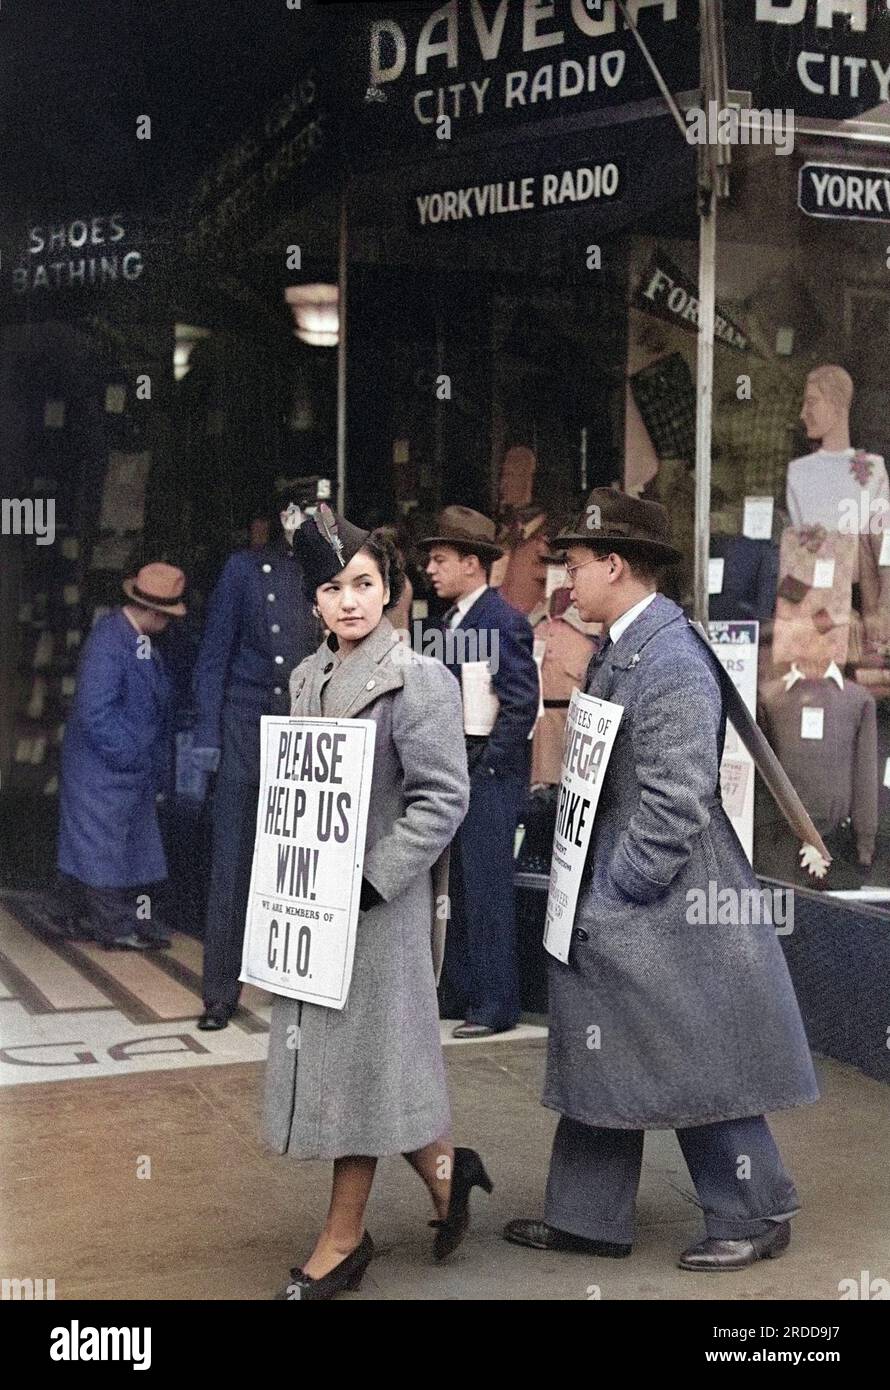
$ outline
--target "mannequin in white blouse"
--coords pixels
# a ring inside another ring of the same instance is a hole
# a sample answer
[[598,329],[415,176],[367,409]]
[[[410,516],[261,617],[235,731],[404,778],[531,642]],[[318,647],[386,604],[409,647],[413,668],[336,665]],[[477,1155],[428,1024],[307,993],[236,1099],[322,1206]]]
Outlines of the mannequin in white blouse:
[[865,617],[887,617],[890,607],[890,536],[884,544],[884,531],[890,532],[890,485],[883,457],[851,447],[849,417],[854,388],[851,376],[839,365],[823,365],[808,373],[801,415],[809,439],[820,445],[814,452],[791,461],[788,468],[786,498],[791,525],[796,528],[820,524],[829,531],[857,535],[860,541],[854,556],[853,581],[861,583]]

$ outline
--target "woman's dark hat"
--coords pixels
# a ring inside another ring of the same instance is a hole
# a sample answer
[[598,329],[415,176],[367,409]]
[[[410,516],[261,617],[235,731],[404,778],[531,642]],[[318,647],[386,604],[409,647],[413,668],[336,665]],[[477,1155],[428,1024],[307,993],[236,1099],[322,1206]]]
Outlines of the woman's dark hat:
[[294,534],[294,550],[301,562],[304,574],[304,588],[313,595],[319,586],[332,580],[367,543],[370,533],[355,526],[344,518],[333,513],[326,503],[322,502],[316,514],[307,518]]
[[436,521],[436,535],[422,538],[418,543],[421,548],[428,549],[435,545],[444,545],[455,549],[464,554],[474,554],[483,560],[493,560],[503,555],[503,548],[496,543],[496,527],[492,520],[480,513],[464,506],[453,505],[444,509]]
[[558,535],[553,543],[554,550],[563,550],[573,545],[584,545],[598,548],[604,545],[619,554],[627,550],[646,556],[658,564],[671,565],[682,561],[683,555],[671,542],[670,524],[667,512],[659,503],[643,500],[609,488],[598,488],[591,492],[583,512]]

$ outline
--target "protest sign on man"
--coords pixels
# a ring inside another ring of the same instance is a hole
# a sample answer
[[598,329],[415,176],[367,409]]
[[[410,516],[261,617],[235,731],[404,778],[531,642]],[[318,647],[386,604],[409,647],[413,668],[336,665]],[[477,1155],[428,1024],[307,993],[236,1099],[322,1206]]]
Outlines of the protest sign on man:
[[564,738],[562,775],[559,792],[543,943],[548,952],[563,962],[568,960],[578,896],[596,811],[607,766],[623,711],[621,706],[576,691],[570,703]]
[[242,981],[287,997],[337,1009],[345,1006],[351,977],[358,917],[376,726],[368,720],[264,716],[261,721],[262,765],[257,824],[241,973]]

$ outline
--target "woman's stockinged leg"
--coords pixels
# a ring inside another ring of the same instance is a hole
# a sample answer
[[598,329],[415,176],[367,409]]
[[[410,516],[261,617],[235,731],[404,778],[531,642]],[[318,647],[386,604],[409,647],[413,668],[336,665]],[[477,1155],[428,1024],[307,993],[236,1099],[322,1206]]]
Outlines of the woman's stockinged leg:
[[449,1138],[443,1138],[427,1145],[420,1149],[403,1155],[407,1161],[421,1177],[430,1193],[437,1217],[444,1220],[448,1211],[454,1162],[454,1146]]
[[331,1199],[326,1221],[311,1256],[302,1267],[305,1273],[315,1279],[321,1278],[336,1266],[360,1244],[364,1233],[364,1216],[376,1169],[377,1158],[364,1156],[349,1156],[335,1159]]

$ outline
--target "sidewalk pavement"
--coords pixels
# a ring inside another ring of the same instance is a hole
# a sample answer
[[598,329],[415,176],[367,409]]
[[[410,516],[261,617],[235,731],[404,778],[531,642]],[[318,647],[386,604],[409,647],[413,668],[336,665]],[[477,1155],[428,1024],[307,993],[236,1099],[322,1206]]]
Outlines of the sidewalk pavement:
[[[0,1089],[0,1275],[56,1279],[56,1299],[268,1299],[287,1282],[288,1267],[308,1255],[328,1200],[330,1166],[267,1157],[256,1135],[262,1064],[248,1063]],[[768,1299],[838,1300],[841,1279],[890,1278],[890,1111],[887,1087],[835,1062],[819,1061],[822,1103],[772,1117],[775,1133],[803,1201],[788,1255],[734,1274],[694,1275],[675,1269],[676,1254],[703,1233],[691,1183],[672,1132],[647,1135],[635,1247],[630,1257],[619,1261],[525,1250],[503,1242],[500,1229],[510,1217],[540,1215],[554,1115],[539,1104],[545,1044],[531,1040],[447,1049],[457,1142],[479,1148],[496,1186],[492,1197],[473,1193],[473,1227],[461,1250],[444,1266],[432,1264],[428,1200],[417,1178],[400,1158],[381,1161],[367,1219],[379,1251],[359,1292],[344,1297],[363,1300]]]

